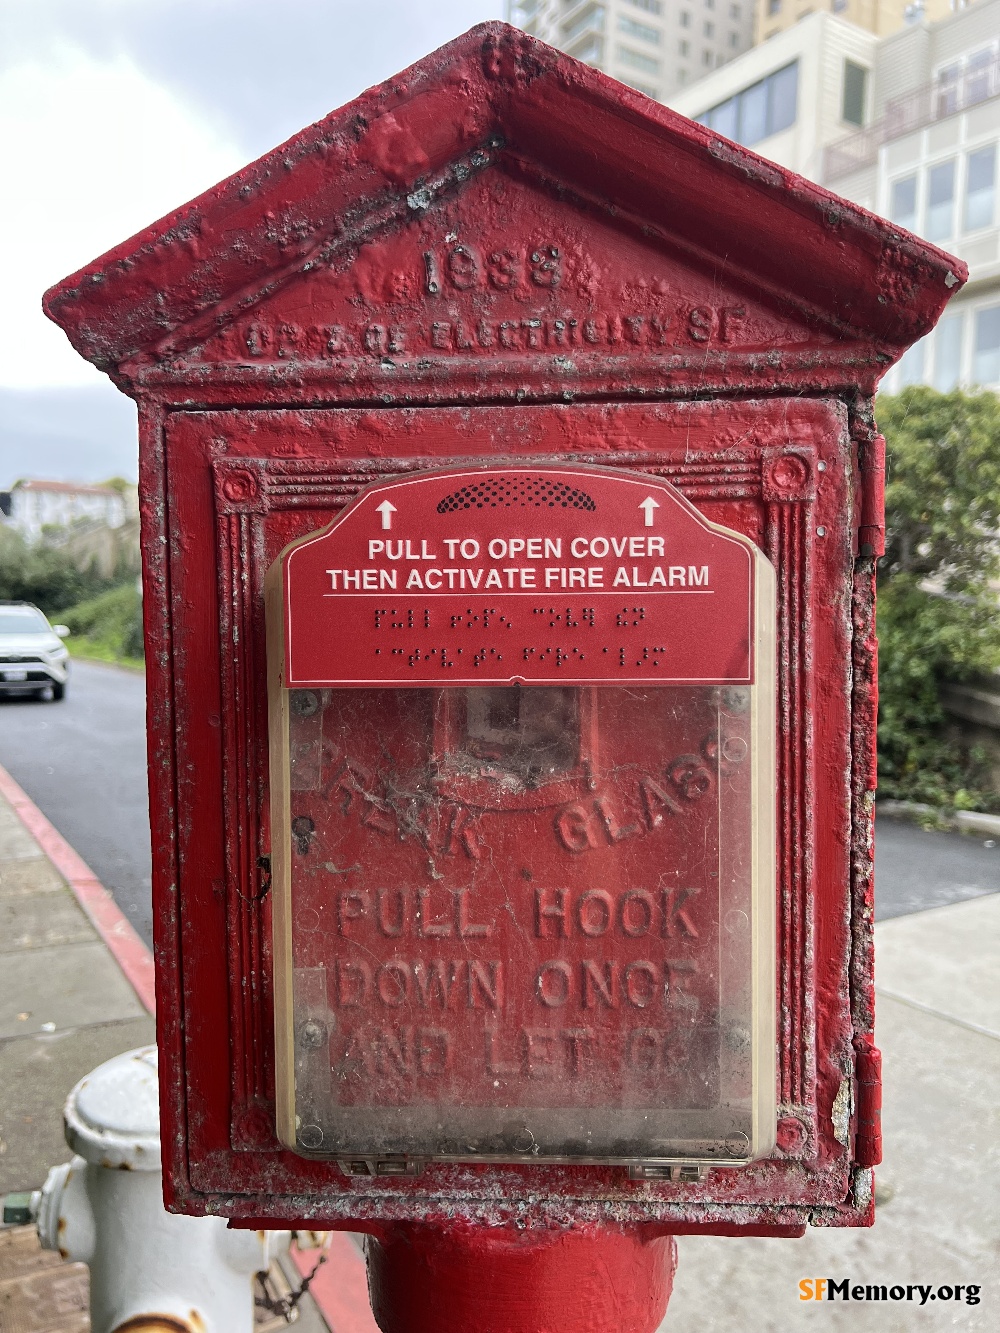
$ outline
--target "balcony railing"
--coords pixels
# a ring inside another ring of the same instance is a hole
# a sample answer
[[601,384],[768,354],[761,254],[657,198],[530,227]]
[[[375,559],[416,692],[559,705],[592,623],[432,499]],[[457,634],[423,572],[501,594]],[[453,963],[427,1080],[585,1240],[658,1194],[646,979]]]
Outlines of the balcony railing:
[[823,182],[828,183],[872,164],[877,160],[879,149],[884,144],[985,101],[1000,94],[1000,52],[974,65],[970,62],[962,73],[951,79],[942,77],[888,104],[883,117],[871,125],[828,146],[824,154]]

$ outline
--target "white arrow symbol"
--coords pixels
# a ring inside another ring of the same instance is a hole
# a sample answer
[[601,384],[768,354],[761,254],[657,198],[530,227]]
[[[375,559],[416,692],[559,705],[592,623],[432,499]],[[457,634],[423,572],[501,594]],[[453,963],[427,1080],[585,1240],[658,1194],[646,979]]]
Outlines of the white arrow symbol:
[[637,506],[644,511],[645,517],[645,526],[650,527],[654,524],[653,511],[660,507],[658,502],[651,497],[647,497]]
[[387,530],[391,529],[392,521],[391,515],[397,511],[395,506],[386,500],[376,507],[376,511],[381,515],[381,521],[382,530]]

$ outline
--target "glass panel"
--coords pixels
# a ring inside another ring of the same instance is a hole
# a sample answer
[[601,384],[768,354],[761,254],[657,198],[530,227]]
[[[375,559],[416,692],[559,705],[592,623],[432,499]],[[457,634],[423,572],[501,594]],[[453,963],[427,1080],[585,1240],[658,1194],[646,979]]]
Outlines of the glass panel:
[[950,315],[940,321],[935,334],[935,351],[934,388],[941,392],[949,392],[958,386],[961,373],[963,319],[962,315]]
[[624,64],[642,71],[655,74],[659,72],[659,60],[625,47],[619,44],[616,48],[616,58]]
[[593,61],[598,61],[602,58],[603,46],[603,42],[601,38],[595,36],[574,52],[574,57],[584,62]]
[[713,130],[733,140],[737,139],[739,131],[738,124],[738,113],[739,103],[737,98],[732,98],[712,109],[710,113],[710,125]]
[[767,136],[767,82],[761,82],[746,90],[740,99],[740,119],[739,142],[750,147]]
[[798,64],[794,62],[771,76],[767,81],[769,89],[769,114],[768,133],[772,134],[789,127],[795,123],[796,117]]
[[927,221],[925,232],[927,239],[933,241],[947,240],[954,232],[954,207],[955,161],[951,160],[931,168],[928,174],[928,190]]
[[603,31],[605,14],[604,8],[599,6],[593,9],[569,25],[563,32],[564,43],[570,43],[582,33],[588,30],[599,32]]
[[638,22],[626,16],[620,16],[618,22],[619,30],[628,35],[653,44],[659,44],[661,40],[661,32],[647,24]]
[[924,355],[926,339],[921,339],[905,353],[899,364],[898,381],[898,388],[902,388],[923,383],[924,367]]
[[911,231],[915,230],[917,218],[916,216],[917,182],[916,176],[911,176],[894,182],[891,187],[890,210],[890,220]]
[[976,53],[967,59],[965,77],[965,106],[971,106],[985,100],[995,92],[997,56],[991,48]]
[[976,315],[975,350],[974,363],[974,380],[978,385],[989,386],[1000,383],[1000,305],[978,311]]
[[758,840],[773,847],[773,829],[754,830],[754,790],[758,739],[774,735],[765,688],[699,685],[674,687],[524,687],[290,691],[288,741],[291,853],[290,948],[296,1147],[322,1157],[405,1154],[462,1158],[627,1159],[684,1155],[723,1161],[749,1156],[761,1116],[754,1067],[770,1070],[771,1020],[759,1024],[754,998],[756,913],[771,907],[754,896]]
[[967,231],[992,226],[994,217],[996,161],[996,144],[968,155],[965,212],[965,227]]
[[937,77],[936,106],[936,113],[938,118],[953,114],[958,108],[958,95],[961,66],[957,63],[940,70]]
[[867,70],[849,60],[844,61],[844,73],[842,115],[843,121],[861,127],[864,123],[867,76]]

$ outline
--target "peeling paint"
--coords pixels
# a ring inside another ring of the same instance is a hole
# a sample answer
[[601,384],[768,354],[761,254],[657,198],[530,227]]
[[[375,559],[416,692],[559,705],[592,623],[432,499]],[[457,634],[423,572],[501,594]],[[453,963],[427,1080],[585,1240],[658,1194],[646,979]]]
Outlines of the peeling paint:
[[831,1112],[831,1118],[834,1136],[838,1142],[845,1146],[849,1144],[850,1123],[852,1112],[852,1104],[851,1081],[846,1078],[841,1081]]
[[[363,96],[51,290],[45,307],[78,349],[139,402],[157,984],[165,1195],[172,1211],[233,1217],[240,1225],[352,1227],[383,1238],[405,1221],[535,1231],[593,1226],[723,1234],[799,1235],[804,1227],[870,1224],[870,1173],[852,1171],[852,1079],[858,1039],[872,1032],[872,842],[876,684],[874,581],[881,471],[871,397],[886,368],[931,327],[967,270],[956,260],[503,25],[485,25]],[[286,541],[321,525],[368,481],[432,466],[524,458],[607,463],[672,478],[706,514],[753,537],[778,567],[780,615],[778,998],[782,1133],[775,1156],[743,1168],[715,1168],[703,1182],[630,1181],[624,1168],[431,1164],[418,1179],[353,1178],[281,1150],[274,1135],[270,904],[261,901],[258,859],[269,853],[260,578]],[[257,490],[218,500],[213,466],[236,461]],[[805,460],[809,483],[783,493],[771,464],[788,449]]]

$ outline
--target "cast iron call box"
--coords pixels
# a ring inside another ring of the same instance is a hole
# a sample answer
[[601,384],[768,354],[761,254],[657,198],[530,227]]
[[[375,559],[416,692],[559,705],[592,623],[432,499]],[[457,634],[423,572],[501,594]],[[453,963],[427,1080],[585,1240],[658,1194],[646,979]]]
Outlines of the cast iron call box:
[[966,270],[947,255],[509,27],[480,27],[306,131],[50,291],[45,307],[79,349],[138,401],[164,1182],[171,1208],[228,1215],[238,1224],[379,1228],[432,1223],[535,1230],[581,1222],[655,1231],[799,1235],[806,1225],[869,1224],[878,1141],[871,946],[875,693],[874,562],[881,549],[883,452],[872,403],[883,370],[929,330]]
[[292,542],[269,571],[268,604],[278,1135],[299,1152],[332,1158],[580,1161],[742,1162],[772,1150],[775,1130],[774,989],[774,572],[768,560],[746,536],[711,523],[663,480],[594,467],[539,465],[450,468],[368,487],[327,529]]

